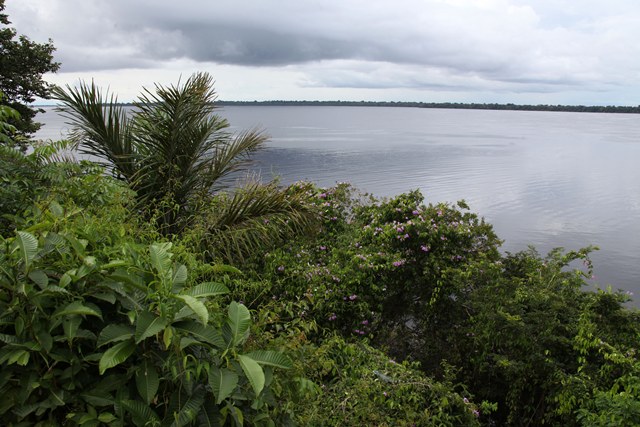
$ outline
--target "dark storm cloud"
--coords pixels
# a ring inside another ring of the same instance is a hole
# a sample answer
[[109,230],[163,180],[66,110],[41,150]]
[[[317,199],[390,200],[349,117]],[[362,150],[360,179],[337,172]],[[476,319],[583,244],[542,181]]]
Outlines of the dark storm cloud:
[[163,69],[174,63],[190,63],[203,67],[213,64],[245,67],[295,70],[307,76],[300,79],[312,87],[367,88],[418,88],[440,90],[496,90],[541,92],[588,87],[593,89],[638,80],[640,47],[627,41],[640,38],[640,5],[633,0],[612,0],[611,5],[594,0],[583,0],[580,5],[568,0],[446,0],[311,0],[307,1],[291,0],[188,0],[180,2],[164,0],[109,0],[15,0],[6,7],[15,24],[37,40],[54,39],[63,73],[132,69]]

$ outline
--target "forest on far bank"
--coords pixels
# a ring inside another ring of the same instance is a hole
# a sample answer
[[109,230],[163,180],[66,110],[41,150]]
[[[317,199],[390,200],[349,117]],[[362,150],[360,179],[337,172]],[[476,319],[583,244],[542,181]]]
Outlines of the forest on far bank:
[[494,103],[466,103],[444,102],[404,102],[382,101],[294,101],[281,100],[261,101],[230,101],[223,100],[216,102],[222,106],[245,106],[249,105],[270,106],[351,106],[374,107],[401,107],[447,109],[503,110],[526,111],[582,112],[599,113],[630,113],[635,114],[640,113],[640,106],[616,106],[612,105],[602,106],[568,105],[550,105],[546,104],[530,105],[523,105],[508,103],[504,104]]

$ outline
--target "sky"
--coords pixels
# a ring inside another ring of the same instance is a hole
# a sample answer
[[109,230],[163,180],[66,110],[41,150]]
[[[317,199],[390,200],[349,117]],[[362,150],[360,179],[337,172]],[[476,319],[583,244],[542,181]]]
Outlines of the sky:
[[41,43],[51,38],[57,49],[55,59],[62,64],[58,73],[44,77],[51,83],[64,85],[93,80],[125,102],[135,100],[142,87],[174,84],[201,70],[214,76],[219,100],[313,100],[459,102],[586,105],[640,105],[640,0],[395,0],[6,0],[6,12],[19,33]]

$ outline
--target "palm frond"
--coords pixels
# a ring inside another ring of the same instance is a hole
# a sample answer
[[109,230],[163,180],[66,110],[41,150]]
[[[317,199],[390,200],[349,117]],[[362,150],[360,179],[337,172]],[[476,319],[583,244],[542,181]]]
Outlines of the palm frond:
[[52,97],[62,102],[62,106],[57,110],[70,121],[72,127],[71,139],[78,144],[78,148],[81,153],[96,157],[102,161],[107,168],[122,176],[129,182],[136,172],[136,151],[132,144],[129,121],[127,114],[123,107],[117,103],[117,97],[107,94],[103,95],[93,82],[90,84],[82,83],[76,88],[67,85],[66,90],[57,86],[52,89]]
[[239,261],[261,249],[272,247],[295,235],[313,231],[319,224],[319,213],[307,202],[309,198],[307,186],[295,184],[285,188],[279,188],[276,183],[263,184],[256,182],[251,182],[231,195],[219,195],[215,206],[204,219],[205,237],[202,241],[203,246],[201,249],[211,257],[220,256],[229,262]]

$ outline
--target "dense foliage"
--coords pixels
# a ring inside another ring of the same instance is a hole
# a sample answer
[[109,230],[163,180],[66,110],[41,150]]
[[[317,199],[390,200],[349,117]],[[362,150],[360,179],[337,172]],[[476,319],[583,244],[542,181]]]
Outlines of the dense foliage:
[[0,105],[9,106],[19,112],[19,116],[10,118],[10,122],[17,130],[20,135],[29,135],[40,129],[40,124],[34,121],[35,116],[39,110],[30,106],[36,97],[47,98],[49,93],[49,86],[43,79],[44,74],[57,71],[59,67],[58,63],[54,62],[53,55],[55,48],[51,40],[46,43],[37,43],[32,41],[24,35],[18,36],[16,30],[9,26],[10,22],[7,15],[3,13],[5,6],[5,0],[0,0],[0,91],[6,95],[0,101]]
[[[640,367],[637,350],[640,328],[639,312],[626,308],[627,295],[606,290],[590,291],[583,287],[591,269],[590,248],[568,252],[558,249],[543,257],[533,250],[501,255],[499,237],[465,204],[425,203],[419,191],[380,200],[357,192],[345,183],[324,190],[306,182],[285,187],[253,182],[233,191],[205,192],[193,198],[172,199],[179,178],[153,184],[162,195],[146,197],[138,173],[131,180],[112,162],[105,166],[64,158],[67,142],[32,147],[28,155],[8,144],[0,148],[0,415],[7,426],[105,425],[216,426],[265,425],[355,426],[640,425]],[[167,233],[167,222],[157,218],[167,202],[188,204],[170,212],[185,221]],[[155,166],[144,151],[136,151],[133,166],[152,174]],[[145,129],[162,128],[164,114],[150,105]],[[0,108],[0,133],[7,139],[16,138],[5,118],[16,113]],[[306,214],[320,219],[304,228]]]

